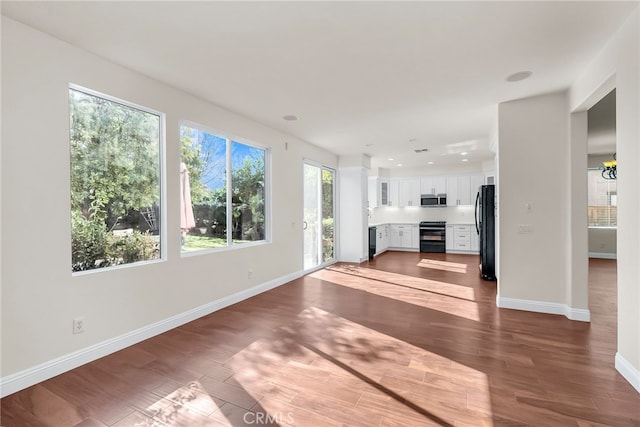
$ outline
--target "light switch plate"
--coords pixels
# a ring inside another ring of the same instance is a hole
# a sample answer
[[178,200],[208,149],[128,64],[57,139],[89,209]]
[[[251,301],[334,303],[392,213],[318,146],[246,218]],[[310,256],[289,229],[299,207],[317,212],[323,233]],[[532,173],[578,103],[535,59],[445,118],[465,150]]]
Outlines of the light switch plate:
[[531,224],[518,224],[518,233],[521,234],[525,234],[532,233],[533,231],[533,225]]

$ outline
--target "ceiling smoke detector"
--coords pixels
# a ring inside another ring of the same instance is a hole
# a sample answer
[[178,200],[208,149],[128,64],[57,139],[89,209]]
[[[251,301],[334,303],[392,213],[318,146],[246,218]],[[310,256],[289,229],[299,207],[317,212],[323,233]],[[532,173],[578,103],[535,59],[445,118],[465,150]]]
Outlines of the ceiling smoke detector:
[[421,149],[415,149],[414,152],[417,153],[427,152],[430,150],[427,148],[423,148]]
[[527,79],[528,78],[532,75],[532,71],[521,71],[510,75],[505,79],[509,82],[515,82]]

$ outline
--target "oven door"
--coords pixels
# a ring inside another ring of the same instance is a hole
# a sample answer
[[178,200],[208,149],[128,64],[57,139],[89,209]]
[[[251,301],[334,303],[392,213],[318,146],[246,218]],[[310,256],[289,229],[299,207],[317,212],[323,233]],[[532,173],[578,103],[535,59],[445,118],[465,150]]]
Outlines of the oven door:
[[446,232],[444,227],[428,226],[420,226],[420,252],[425,252],[446,253]]

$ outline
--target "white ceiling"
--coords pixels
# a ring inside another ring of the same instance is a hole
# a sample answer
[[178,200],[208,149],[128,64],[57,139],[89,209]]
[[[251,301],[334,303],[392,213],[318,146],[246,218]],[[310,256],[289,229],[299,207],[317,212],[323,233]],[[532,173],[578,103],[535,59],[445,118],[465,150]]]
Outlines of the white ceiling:
[[[369,153],[375,167],[422,166],[433,160],[440,166],[459,164],[463,150],[471,162],[493,158],[488,140],[499,102],[566,89],[633,10],[639,2],[175,2],[1,2],[3,14],[94,53],[272,127],[342,155]],[[513,83],[505,81],[506,76],[524,69],[534,72],[530,79]],[[293,123],[281,118],[290,113],[301,117]],[[428,153],[414,154],[415,148],[430,148]]]

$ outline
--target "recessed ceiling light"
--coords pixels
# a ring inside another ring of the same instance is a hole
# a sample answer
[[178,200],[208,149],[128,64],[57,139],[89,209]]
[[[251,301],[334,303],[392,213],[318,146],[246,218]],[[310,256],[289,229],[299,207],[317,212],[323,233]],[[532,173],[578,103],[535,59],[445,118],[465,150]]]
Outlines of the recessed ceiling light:
[[434,162],[433,161],[429,161],[429,162],[426,163],[430,165],[434,164]]
[[395,159],[392,158],[388,158],[388,161],[392,161]]
[[469,154],[466,152],[462,152],[459,154],[463,156]]
[[402,167],[404,165],[400,163],[396,165],[399,167]]
[[465,158],[461,160],[464,162],[467,162],[469,160]]
[[286,115],[282,117],[285,121],[296,121],[300,118],[296,115]]
[[532,75],[532,71],[521,71],[513,74],[507,77],[506,80],[509,82],[515,82],[523,80],[528,78]]

